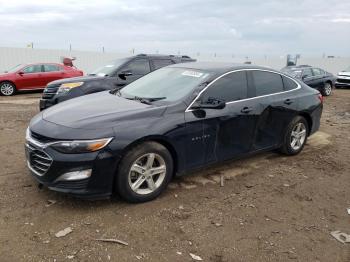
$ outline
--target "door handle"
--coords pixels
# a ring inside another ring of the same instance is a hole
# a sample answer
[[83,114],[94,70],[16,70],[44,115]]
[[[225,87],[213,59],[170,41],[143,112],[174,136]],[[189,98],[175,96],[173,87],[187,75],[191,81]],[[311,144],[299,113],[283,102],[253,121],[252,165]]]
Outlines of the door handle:
[[245,107],[240,111],[243,113],[248,113],[252,111],[254,109],[251,107]]
[[287,100],[284,100],[284,104],[285,104],[289,105],[293,103],[293,100],[289,99],[285,99]]

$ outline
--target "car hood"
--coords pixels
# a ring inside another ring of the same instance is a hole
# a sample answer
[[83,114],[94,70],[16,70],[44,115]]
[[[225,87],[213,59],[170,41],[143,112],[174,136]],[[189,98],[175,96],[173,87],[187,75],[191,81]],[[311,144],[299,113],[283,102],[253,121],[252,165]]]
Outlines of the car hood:
[[5,78],[11,75],[13,75],[13,73],[0,73],[0,78]]
[[350,76],[350,72],[344,71],[340,72],[337,74],[340,76]]
[[110,128],[115,126],[122,121],[131,121],[147,117],[160,117],[164,112],[166,108],[165,106],[156,106],[144,104],[138,101],[129,100],[109,93],[109,91],[105,91],[69,100],[58,104],[53,107],[47,109],[42,112],[42,117],[44,120],[55,124],[72,128],[94,129],[105,128]]
[[96,76],[83,76],[79,77],[75,77],[62,79],[53,81],[48,84],[49,85],[54,85],[67,83],[76,82],[85,82],[99,80],[104,78],[106,77]]

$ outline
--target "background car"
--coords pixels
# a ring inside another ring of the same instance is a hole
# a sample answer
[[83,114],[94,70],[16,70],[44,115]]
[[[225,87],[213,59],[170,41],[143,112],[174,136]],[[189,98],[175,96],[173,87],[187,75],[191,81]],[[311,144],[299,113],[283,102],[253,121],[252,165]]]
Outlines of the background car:
[[337,78],[335,83],[335,87],[337,88],[350,87],[350,65],[348,68],[338,73]]
[[314,67],[307,65],[302,65],[298,66],[289,66],[281,69],[281,71],[291,76],[301,80],[307,85],[320,91],[323,96],[327,96],[331,95],[332,89],[335,85],[335,79],[334,75],[322,69]]
[[44,91],[40,104],[40,111],[58,103],[77,97],[84,95],[117,88],[121,88],[141,77],[153,71],[162,67],[178,63],[191,62],[197,61],[187,56],[161,55],[155,55],[139,54],[139,55],[115,60],[101,67],[84,77],[80,77],[71,79],[55,81],[48,84]]
[[36,64],[22,64],[18,65],[4,73],[5,74],[0,74],[0,94],[6,96],[14,95],[17,91],[32,90],[37,90],[44,89],[46,85],[50,82],[58,79],[74,77],[83,75],[83,72],[72,67],[56,63],[38,63]]
[[209,63],[186,63],[166,67],[155,71],[131,83],[122,89],[88,95],[71,100],[43,111],[33,118],[27,131],[26,142],[26,153],[28,166],[32,174],[39,182],[54,190],[88,198],[101,198],[117,193],[126,200],[132,202],[144,202],[155,198],[164,190],[174,175],[184,174],[193,169],[259,152],[277,149],[287,155],[295,155],[302,151],[308,137],[319,129],[322,110],[322,95],[317,91],[286,75],[271,69],[249,65],[237,65]]

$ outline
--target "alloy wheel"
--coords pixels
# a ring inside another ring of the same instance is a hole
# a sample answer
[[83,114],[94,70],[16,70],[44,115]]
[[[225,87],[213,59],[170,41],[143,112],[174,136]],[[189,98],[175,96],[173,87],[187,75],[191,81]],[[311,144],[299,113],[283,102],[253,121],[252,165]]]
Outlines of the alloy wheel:
[[325,83],[325,88],[324,86],[325,94],[328,96],[331,94],[332,88],[330,84],[329,83]]
[[306,128],[304,124],[305,123],[300,122],[296,124],[291,133],[290,146],[291,144],[292,149],[296,151],[300,149],[303,145],[305,141],[306,137]]
[[129,173],[128,179],[131,190],[138,194],[143,195],[149,194],[153,192],[159,188],[162,184],[166,176],[166,167],[165,160],[159,155],[155,153],[148,153],[138,158],[131,166]]
[[4,96],[9,96],[13,94],[14,92],[14,88],[12,84],[7,83],[3,83],[0,88],[1,94],[6,95]]

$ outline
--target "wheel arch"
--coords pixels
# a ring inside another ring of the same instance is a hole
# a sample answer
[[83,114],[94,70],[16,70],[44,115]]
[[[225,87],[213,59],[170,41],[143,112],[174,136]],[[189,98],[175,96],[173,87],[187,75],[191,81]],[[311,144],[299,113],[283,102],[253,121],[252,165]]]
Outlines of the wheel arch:
[[333,82],[329,79],[324,82],[325,83],[329,83],[330,84],[332,89],[333,89]]
[[15,83],[16,82],[14,82],[10,80],[2,80],[0,81],[0,85],[3,83],[8,83],[12,84],[15,88],[17,91],[17,87]]
[[301,112],[299,115],[305,118],[308,124],[308,136],[310,135],[312,128],[313,123],[312,118],[313,117],[309,116],[311,115],[305,112]]
[[179,159],[178,158],[178,154],[174,146],[166,137],[159,135],[151,135],[149,136],[143,137],[131,143],[127,146],[126,146],[122,152],[122,157],[132,148],[136,146],[145,142],[156,142],[162,145],[168,150],[172,157],[174,166],[173,174],[172,175],[176,174],[176,173],[178,169],[178,163]]

